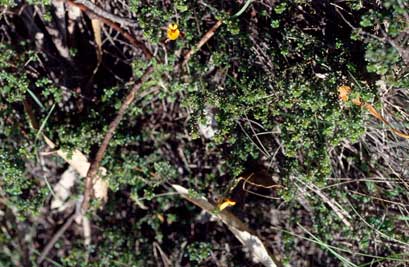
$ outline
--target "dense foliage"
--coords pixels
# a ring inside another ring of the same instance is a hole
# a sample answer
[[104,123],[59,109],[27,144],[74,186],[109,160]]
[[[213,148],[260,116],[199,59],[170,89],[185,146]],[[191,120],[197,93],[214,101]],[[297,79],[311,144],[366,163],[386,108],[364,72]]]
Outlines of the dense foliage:
[[[407,200],[407,141],[400,140],[358,106],[340,101],[337,88],[342,85],[352,86],[354,95],[380,109],[384,107],[399,120],[408,119],[409,55],[409,5],[400,0],[372,1],[188,1],[183,0],[167,1],[136,0],[124,1],[97,1],[99,6],[113,14],[133,19],[138,26],[124,28],[154,51],[155,57],[150,61],[119,32],[108,25],[102,26],[103,39],[100,58],[91,16],[59,1],[0,1],[0,207],[0,266],[33,266],[49,240],[75,209],[75,203],[61,211],[51,209],[50,202],[55,197],[52,189],[68,166],[43,140],[43,134],[55,142],[58,148],[71,153],[77,148],[92,160],[124,98],[149,64],[155,66],[150,80],[144,84],[115,133],[102,162],[110,189],[108,202],[104,205],[95,201],[90,215],[93,233],[91,245],[84,246],[81,236],[81,225],[75,223],[58,242],[42,264],[49,266],[173,266],[249,266],[253,264],[227,229],[175,194],[169,185],[175,183],[190,187],[192,195],[202,195],[213,201],[228,196],[238,203],[229,209],[264,237],[267,246],[280,254],[284,265],[303,266],[404,266],[408,261]],[[235,186],[238,177],[256,173],[255,179],[274,179],[275,190],[253,186],[250,192]],[[183,57],[219,19],[224,23],[182,68],[178,67]],[[174,41],[166,41],[166,26],[172,22],[177,24],[183,36]],[[78,178],[69,198],[74,203],[81,199],[84,190],[83,179]],[[203,127],[211,128],[215,135],[205,136]],[[59,18],[59,8],[63,8],[64,16]]]

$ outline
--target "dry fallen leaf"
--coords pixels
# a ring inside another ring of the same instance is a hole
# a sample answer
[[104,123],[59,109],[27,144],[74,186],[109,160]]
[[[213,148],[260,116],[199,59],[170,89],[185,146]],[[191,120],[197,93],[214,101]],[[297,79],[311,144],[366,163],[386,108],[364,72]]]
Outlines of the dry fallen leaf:
[[[404,133],[399,130],[395,128],[369,103],[362,102],[359,96],[354,99],[352,99],[352,103],[358,106],[360,106],[366,109],[376,118],[380,120],[384,123],[397,135],[403,138],[408,139],[409,139],[409,134]],[[343,85],[339,87],[338,86],[339,98],[345,102],[349,100],[349,95],[352,91],[351,87]]]
[[[100,20],[98,19],[91,19],[91,23],[94,35],[94,38],[97,50],[96,51],[97,59],[99,63],[101,62],[102,58],[102,36],[101,32],[102,24]],[[95,0],[92,0],[93,3],[95,3]]]
[[71,189],[74,185],[76,178],[76,173],[75,169],[71,166],[61,175],[61,177],[59,181],[54,187],[55,197],[52,199],[51,206],[52,209],[57,209],[60,211],[64,210],[65,206],[64,204],[71,194]]
[[[89,168],[91,164],[88,161],[88,160],[84,154],[78,150],[74,150],[71,157],[68,156],[68,153],[60,149],[55,152],[74,168],[82,177],[86,177]],[[93,189],[94,191],[94,196],[99,200],[106,202],[108,197],[108,185],[107,181],[103,180],[101,177],[106,175],[106,169],[102,167],[99,170],[99,175],[95,177]],[[54,149],[56,146],[51,140],[44,136],[45,141],[51,149]]]
[[107,181],[101,178],[101,177],[106,175],[106,170],[105,168],[101,168],[101,175],[102,176],[96,176],[94,180],[93,191],[95,198],[101,200],[105,203],[108,199],[107,200],[108,192],[108,188],[109,186]]
[[172,186],[181,196],[204,210],[210,214],[215,216],[225,224],[226,224],[229,229],[250,253],[252,256],[254,261],[262,264],[267,267],[278,267],[278,261],[274,255],[270,254],[259,237],[243,222],[238,218],[231,213],[225,210],[220,211],[215,213],[214,211],[218,209],[216,206],[207,201],[207,199],[203,197],[197,198],[190,196],[187,189],[179,185],[173,184]]

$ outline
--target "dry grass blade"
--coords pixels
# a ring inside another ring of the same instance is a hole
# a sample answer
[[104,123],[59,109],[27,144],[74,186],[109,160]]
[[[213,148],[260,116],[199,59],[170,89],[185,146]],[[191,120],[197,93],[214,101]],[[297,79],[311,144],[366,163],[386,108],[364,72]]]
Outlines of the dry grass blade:
[[212,204],[203,197],[197,198],[190,196],[187,189],[181,186],[173,184],[172,187],[186,199],[204,210],[209,213],[214,215],[226,225],[229,229],[242,244],[249,250],[255,261],[262,263],[265,267],[276,267],[281,265],[274,255],[269,252],[259,237],[243,222],[238,218],[231,213],[225,210],[221,211],[216,214],[213,212],[218,208]]
[[307,191],[303,188],[305,187],[313,192],[319,196],[335,213],[344,224],[350,228],[352,228],[352,225],[348,219],[348,218],[351,219],[351,216],[343,209],[341,205],[334,200],[329,197],[320,190],[317,186],[313,184],[309,184],[305,183],[299,179],[296,180],[302,184],[303,185],[299,187],[300,191],[305,193]]

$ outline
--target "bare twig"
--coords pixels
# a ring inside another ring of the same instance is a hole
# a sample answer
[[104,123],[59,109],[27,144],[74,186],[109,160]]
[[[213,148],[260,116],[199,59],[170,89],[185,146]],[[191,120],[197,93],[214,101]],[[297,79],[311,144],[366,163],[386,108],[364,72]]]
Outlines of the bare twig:
[[351,218],[351,216],[343,209],[341,205],[334,200],[329,197],[325,194],[315,185],[311,183],[306,183],[297,178],[296,178],[303,186],[304,187],[299,187],[300,190],[304,192],[306,191],[305,188],[309,189],[310,190],[319,196],[335,213],[341,220],[344,224],[350,228],[352,228],[352,225],[347,218]]
[[78,212],[74,212],[66,221],[59,230],[58,230],[47,244],[40,254],[39,258],[37,260],[37,264],[39,264],[46,258],[48,254],[54,246],[55,244],[65,232],[71,225],[77,217],[81,215]]
[[[94,178],[96,177],[102,160],[108,147],[109,143],[113,136],[127,109],[134,99],[142,84],[149,79],[150,76],[154,69],[151,64],[145,71],[141,78],[137,81],[123,102],[116,116],[109,126],[106,134],[87,173],[85,180],[85,188],[83,201],[81,202],[80,214],[83,215],[88,211],[93,193],[93,188]],[[153,53],[147,48],[145,44],[138,40],[121,28],[121,26],[117,24],[117,18],[113,19],[109,14],[88,1],[70,0],[66,0],[71,4],[76,6],[84,12],[86,12],[93,18],[97,18],[120,33],[133,45],[143,50],[146,58],[150,59],[153,57]],[[75,218],[79,215],[74,213],[64,224],[48,243],[40,255],[38,262],[42,262],[54,246],[54,245],[73,222]],[[183,62],[186,63],[198,48],[199,50],[214,34],[217,29],[223,23],[219,20],[203,37],[199,42],[197,46],[186,54]]]
[[[43,250],[40,255],[37,262],[40,263],[46,258],[48,254],[55,244],[78,216],[82,216],[88,211],[93,191],[94,179],[97,175],[99,169],[100,163],[104,156],[109,143],[113,136],[115,131],[129,106],[133,101],[137,93],[144,82],[148,80],[154,69],[151,64],[145,71],[143,75],[136,82],[129,93],[124,100],[116,116],[109,126],[108,130],[98,151],[88,170],[85,180],[85,188],[84,195],[79,212],[76,212],[68,218],[64,224],[52,238]],[[116,23],[108,13],[100,12],[101,10],[89,1],[81,1],[67,0],[67,2],[77,7],[91,15],[92,17],[100,20],[104,23],[110,26],[120,33],[133,45],[141,49],[147,59],[151,59],[153,57],[153,53],[148,49],[144,43],[138,40],[121,28],[121,26]]]
[[134,21],[130,19],[117,16],[107,11],[106,11],[95,4],[88,0],[68,0],[68,2],[72,3],[79,7],[81,10],[85,10],[90,11],[100,18],[104,18],[109,20],[122,26],[128,26],[135,27],[139,25]]
[[216,24],[202,37],[195,47],[194,47],[189,51],[185,55],[183,60],[182,65],[184,65],[188,62],[192,55],[200,49],[215,33],[217,29],[221,26],[223,22],[220,20],[218,20]]
[[[77,217],[82,217],[88,210],[93,191],[94,181],[99,169],[100,163],[105,153],[109,143],[116,129],[123,117],[127,109],[134,99],[141,86],[149,77],[153,71],[153,67],[149,66],[145,71],[141,78],[135,84],[123,102],[114,120],[110,124],[108,130],[98,151],[86,174],[85,188],[84,197],[80,208],[69,217],[61,228],[56,232],[41,253],[37,261],[38,264],[42,262],[56,243]],[[90,237],[85,234],[86,239],[88,244]],[[54,147],[48,142],[49,146]]]
[[85,214],[89,207],[89,203],[92,195],[93,181],[94,178],[97,174],[100,164],[100,163],[104,156],[109,143],[113,136],[116,129],[124,116],[126,111],[129,106],[133,101],[142,84],[149,79],[150,76],[154,69],[151,64],[145,71],[141,77],[136,83],[131,90],[123,102],[114,120],[110,124],[107,132],[100,147],[97,152],[95,158],[92,162],[87,174],[85,182],[85,188],[84,197],[83,201],[81,205],[81,210],[82,214]]
[[403,207],[409,207],[409,205],[400,202],[389,200],[383,198],[377,197],[370,195],[361,193],[357,191],[352,190],[348,190],[350,193],[362,196],[369,197],[375,200],[391,204],[397,205]]

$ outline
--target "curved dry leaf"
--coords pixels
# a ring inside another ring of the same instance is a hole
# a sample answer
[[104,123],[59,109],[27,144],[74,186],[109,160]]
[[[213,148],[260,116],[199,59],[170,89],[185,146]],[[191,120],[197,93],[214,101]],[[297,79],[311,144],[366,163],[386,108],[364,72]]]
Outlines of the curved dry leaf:
[[109,186],[107,181],[100,177],[106,175],[106,171],[104,168],[103,171],[105,173],[101,173],[101,176],[96,176],[94,181],[93,190],[95,198],[101,200],[105,203],[107,200],[108,192],[108,188]]
[[256,236],[246,231],[243,231],[231,226],[227,225],[229,229],[236,237],[249,251],[253,257],[253,261],[259,263],[260,263],[267,267],[276,267],[277,265],[268,252],[262,241]]
[[267,267],[276,267],[281,265],[274,255],[270,254],[269,252],[259,237],[243,222],[238,218],[231,213],[226,210],[223,210],[219,212],[214,212],[218,208],[209,202],[206,198],[202,197],[198,198],[194,198],[190,196],[187,189],[179,185],[172,184],[172,186],[181,196],[189,201],[194,204],[198,206],[207,212],[215,216],[225,224],[226,224],[229,229],[250,253],[252,256],[254,261],[262,264]]
[[[369,113],[373,116],[387,125],[390,129],[393,132],[397,135],[403,138],[408,139],[409,139],[409,134],[404,133],[401,131],[395,128],[370,104],[361,101],[359,95],[356,99],[352,99],[352,103],[358,106],[360,106],[368,110]],[[343,85],[339,87],[338,86],[339,98],[344,102],[348,101],[349,95],[352,91],[351,87]]]
[[[68,153],[60,149],[55,152],[74,168],[82,177],[86,177],[89,168],[91,164],[89,162],[86,156],[80,151],[76,149],[72,153],[71,157],[69,157]],[[107,181],[102,179],[101,177],[106,175],[107,172],[105,168],[101,167],[99,170],[99,175],[95,176],[93,191],[94,189],[94,194],[96,198],[105,202],[107,201],[108,195],[108,185]],[[54,149],[56,146],[50,139],[43,135],[45,141],[51,149]]]

